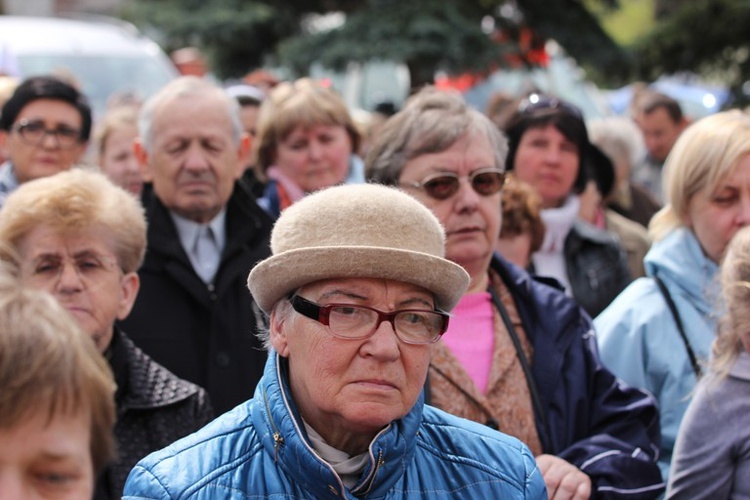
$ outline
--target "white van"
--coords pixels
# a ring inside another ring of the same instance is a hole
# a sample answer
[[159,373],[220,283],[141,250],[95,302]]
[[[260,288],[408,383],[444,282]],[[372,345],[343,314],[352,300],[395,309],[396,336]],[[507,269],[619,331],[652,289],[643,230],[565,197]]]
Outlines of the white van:
[[57,72],[72,75],[79,83],[82,91],[90,101],[96,117],[102,115],[108,98],[115,93],[131,93],[142,99],[149,97],[177,75],[175,67],[157,44],[144,36],[132,25],[112,19],[108,21],[79,20],[59,18],[12,16],[0,16],[0,72],[21,78]]

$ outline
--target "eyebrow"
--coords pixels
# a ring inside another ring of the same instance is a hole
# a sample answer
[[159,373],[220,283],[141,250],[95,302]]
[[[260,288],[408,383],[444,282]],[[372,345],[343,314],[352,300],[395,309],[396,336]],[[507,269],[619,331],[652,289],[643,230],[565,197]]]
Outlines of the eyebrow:
[[[347,291],[336,289],[322,294],[318,300],[326,299],[337,296],[341,296],[357,300],[361,300],[363,301],[369,299],[366,296],[360,295],[356,292]],[[418,304],[422,304],[434,309],[435,305],[425,298],[419,297],[413,297],[400,301],[397,305],[398,308],[407,308]]]

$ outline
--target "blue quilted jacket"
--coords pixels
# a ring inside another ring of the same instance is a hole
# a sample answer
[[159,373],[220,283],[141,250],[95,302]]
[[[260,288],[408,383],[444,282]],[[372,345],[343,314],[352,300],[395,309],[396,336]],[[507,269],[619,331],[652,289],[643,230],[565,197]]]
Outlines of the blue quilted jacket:
[[286,361],[271,352],[262,378],[252,399],[220,417],[201,430],[142,460],[131,472],[125,488],[125,499],[188,499],[307,498],[461,498],[546,499],[547,495],[541,475],[527,447],[514,438],[423,404],[422,397],[406,416],[383,429],[369,446],[370,460],[356,485],[350,489],[344,486],[336,472],[314,452],[293,402],[286,378]]

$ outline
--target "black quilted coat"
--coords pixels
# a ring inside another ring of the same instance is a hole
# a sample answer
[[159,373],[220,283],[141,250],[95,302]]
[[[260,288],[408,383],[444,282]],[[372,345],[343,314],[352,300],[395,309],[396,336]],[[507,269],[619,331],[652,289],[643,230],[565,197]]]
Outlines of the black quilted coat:
[[177,377],[143,353],[123,332],[116,330],[106,356],[113,371],[118,386],[116,396],[117,418],[115,433],[118,449],[118,460],[106,469],[97,482],[95,500],[121,498],[125,481],[130,471],[139,459],[201,428],[213,418],[213,412],[205,390]]

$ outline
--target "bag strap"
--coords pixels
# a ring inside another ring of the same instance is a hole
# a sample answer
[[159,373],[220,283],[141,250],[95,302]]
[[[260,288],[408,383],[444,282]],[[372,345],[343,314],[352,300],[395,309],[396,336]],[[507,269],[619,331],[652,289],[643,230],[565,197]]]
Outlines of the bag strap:
[[518,358],[526,379],[530,394],[532,404],[541,424],[541,429],[538,429],[538,434],[543,450],[549,450],[548,444],[548,425],[546,415],[543,410],[540,395],[534,379],[530,364],[523,350],[520,339],[516,330],[512,323],[507,311],[493,286],[488,287],[494,305],[500,315],[515,349]]
[[653,277],[673,317],[686,350],[691,364],[696,377],[700,377],[702,375],[702,371],[685,331],[680,317],[675,304],[664,282],[659,277],[655,276]]

